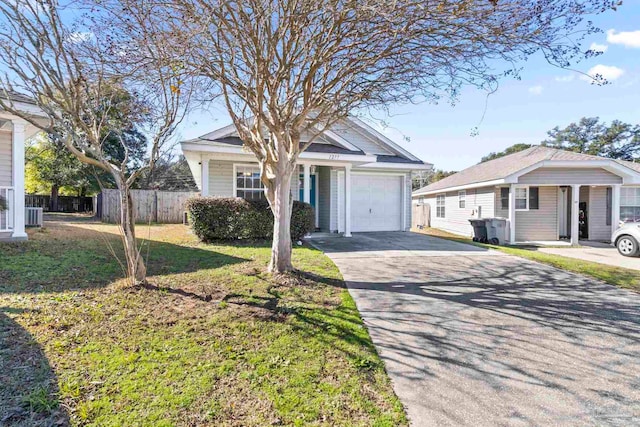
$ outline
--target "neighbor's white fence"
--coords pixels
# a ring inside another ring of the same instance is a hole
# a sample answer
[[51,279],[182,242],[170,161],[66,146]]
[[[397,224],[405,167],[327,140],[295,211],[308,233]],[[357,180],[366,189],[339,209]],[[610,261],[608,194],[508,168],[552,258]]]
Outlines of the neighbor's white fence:
[[420,229],[430,227],[430,204],[413,204],[412,207],[412,229]]
[[13,231],[14,225],[14,216],[13,212],[14,200],[14,191],[13,187],[0,187],[0,197],[6,201],[7,207],[8,209],[4,211],[0,211],[0,232]]

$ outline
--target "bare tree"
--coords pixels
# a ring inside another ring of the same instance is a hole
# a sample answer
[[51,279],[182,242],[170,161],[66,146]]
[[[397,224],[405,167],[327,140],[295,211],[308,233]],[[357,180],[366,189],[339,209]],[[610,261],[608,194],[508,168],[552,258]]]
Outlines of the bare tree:
[[[471,85],[491,91],[495,90],[500,77],[518,74],[517,63],[538,52],[552,64],[566,68],[572,61],[594,53],[581,51],[580,37],[596,30],[584,19],[587,14],[600,13],[618,6],[619,0],[394,0],[181,0],[163,1],[113,0],[118,10],[133,22],[143,17],[148,22],[139,35],[148,40],[149,35],[174,49],[174,58],[194,74],[207,80],[212,94],[220,93],[244,144],[258,159],[266,195],[274,215],[274,234],[270,270],[280,272],[291,270],[290,218],[292,203],[289,188],[299,155],[326,129],[351,113],[369,108],[383,108],[397,102],[435,101],[444,96],[455,99],[461,86]],[[312,134],[311,138],[301,144],[303,134]]]
[[[149,45],[116,45],[107,33],[94,32],[90,27],[93,21],[70,20],[69,15],[81,15],[72,1],[67,7],[55,0],[38,0],[30,1],[0,0],[0,62],[3,73],[0,77],[0,107],[20,117],[64,142],[64,146],[81,161],[109,173],[120,191],[121,213],[121,227],[128,277],[133,285],[146,282],[146,267],[136,242],[132,200],[130,189],[139,176],[152,167],[168,143],[188,104],[188,91],[182,89],[182,80],[175,68],[159,66],[160,62],[150,61],[135,64],[119,59],[126,56],[129,50],[152,52]],[[145,134],[148,140],[148,153],[144,162],[133,161],[133,152],[122,132],[133,124]],[[16,102],[23,95],[28,95],[46,115],[48,120],[38,120],[16,107]],[[121,142],[123,156],[113,156],[113,137]],[[66,14],[67,22],[61,17]]]

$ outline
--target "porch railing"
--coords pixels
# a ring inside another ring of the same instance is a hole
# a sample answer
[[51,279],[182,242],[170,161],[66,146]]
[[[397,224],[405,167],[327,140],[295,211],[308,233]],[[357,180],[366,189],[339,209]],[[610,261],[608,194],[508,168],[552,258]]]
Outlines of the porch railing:
[[7,209],[0,212],[0,232],[13,231],[14,227],[14,217],[13,213],[14,205],[14,191],[13,187],[0,186],[0,196],[5,202]]

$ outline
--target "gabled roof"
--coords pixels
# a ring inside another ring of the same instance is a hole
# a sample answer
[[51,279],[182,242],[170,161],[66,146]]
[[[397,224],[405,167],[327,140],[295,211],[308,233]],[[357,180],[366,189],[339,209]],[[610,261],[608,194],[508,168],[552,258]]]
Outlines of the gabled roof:
[[[363,122],[355,118],[350,118],[344,120],[333,128],[328,129],[318,140],[310,145],[305,151],[312,153],[330,153],[356,155],[366,155],[375,156],[377,163],[406,163],[427,166],[431,164],[422,161]],[[205,134],[200,137],[182,142],[184,150],[188,145],[190,150],[195,150],[193,145],[204,145],[216,147],[232,146],[240,148],[243,144],[234,126],[230,125]],[[347,136],[341,134],[341,129],[352,129],[357,131],[361,141],[369,141],[363,146],[358,146],[360,142],[352,140]],[[378,147],[383,147],[383,151],[369,152],[368,147]]]
[[441,190],[482,183],[491,183],[502,180],[536,165],[548,161],[566,164],[566,162],[610,162],[630,169],[634,172],[640,172],[640,164],[626,161],[612,159],[562,150],[544,146],[535,146],[528,149],[499,158],[472,166],[446,178],[417,190],[412,194],[417,195],[432,193]]

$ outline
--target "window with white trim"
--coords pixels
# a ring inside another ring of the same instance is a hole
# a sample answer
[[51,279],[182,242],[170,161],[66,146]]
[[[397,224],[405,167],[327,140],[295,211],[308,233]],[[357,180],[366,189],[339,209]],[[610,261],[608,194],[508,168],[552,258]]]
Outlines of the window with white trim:
[[436,196],[436,217],[439,218],[445,218],[445,196],[446,195],[442,194]]
[[528,196],[528,188],[524,187],[515,187],[515,210],[528,210],[529,203]]
[[458,199],[459,207],[460,209],[464,209],[466,206],[466,190],[462,190],[458,191]]
[[258,200],[265,199],[264,188],[263,184],[260,179],[260,169],[256,166],[247,166],[237,165],[235,169],[236,177],[235,175],[236,183],[236,196],[242,198],[249,200]]
[[620,190],[620,220],[624,222],[640,222],[640,187],[622,187]]

